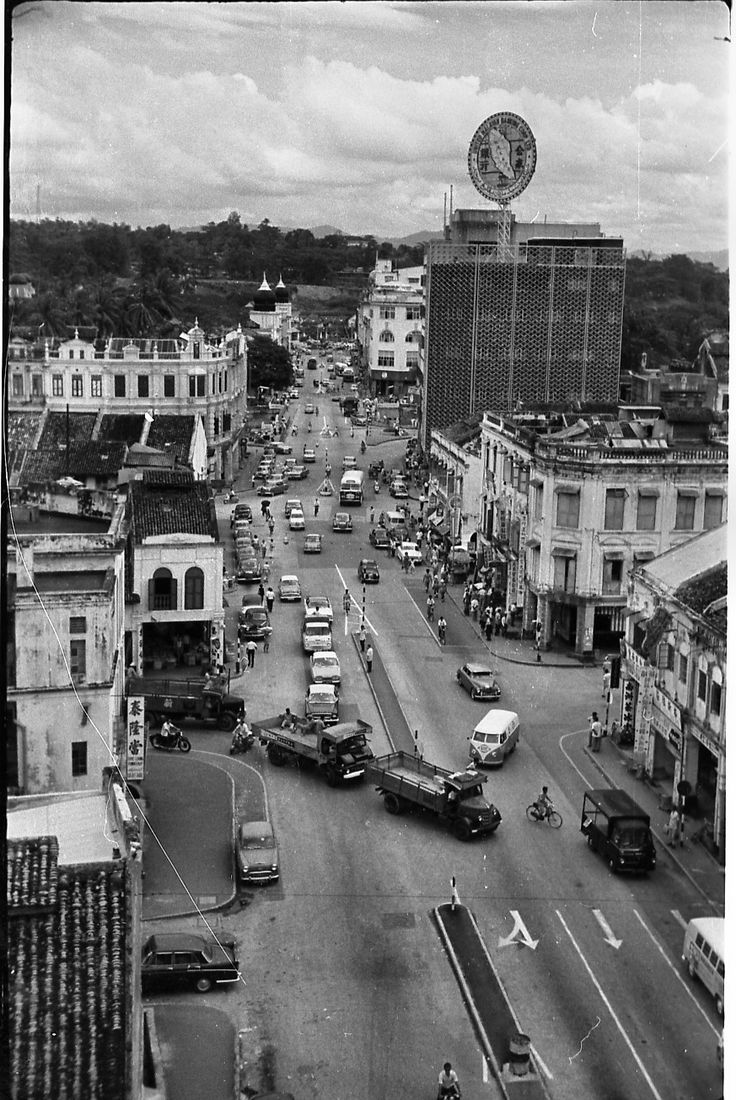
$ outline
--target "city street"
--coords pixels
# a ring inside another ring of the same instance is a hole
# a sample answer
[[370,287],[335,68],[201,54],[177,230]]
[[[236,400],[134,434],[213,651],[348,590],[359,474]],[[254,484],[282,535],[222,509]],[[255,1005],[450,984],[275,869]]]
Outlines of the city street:
[[[240,1033],[249,1084],[259,1085],[260,1066],[269,1065],[268,1083],[302,1098],[422,1097],[430,1095],[437,1068],[447,1058],[458,1068],[466,1096],[497,1096],[456,980],[429,914],[449,898],[453,875],[462,901],[472,911],[524,1032],[529,1035],[552,1096],[581,1100],[644,1097],[716,1098],[721,1094],[716,1054],[719,1021],[703,987],[690,982],[680,961],[683,920],[714,911],[666,856],[649,878],[619,878],[588,848],[579,828],[583,790],[603,783],[597,763],[587,752],[587,717],[600,702],[600,669],[582,668],[550,652],[541,665],[504,659],[502,638],[486,646],[455,602],[460,589],[452,589],[446,605],[449,645],[441,649],[423,614],[422,570],[408,577],[391,557],[368,546],[368,511],[374,495],[352,512],[353,534],[332,533],[336,497],[320,498],[319,517],[310,515],[320,467],[298,486],[307,518],[306,532],[288,532],[280,498],[273,498],[276,523],[272,581],[282,573],[297,572],[304,593],[329,595],[335,612],[333,640],[342,665],[342,695],[373,727],[372,747],[378,755],[390,748],[353,636],[360,623],[363,595],[355,573],[360,556],[378,557],[381,582],[366,588],[366,622],[406,717],[427,759],[456,770],[466,766],[468,734],[488,705],[472,701],[455,682],[455,670],[468,657],[491,658],[502,688],[501,706],[519,711],[521,725],[520,747],[501,770],[489,774],[485,792],[504,817],[498,833],[463,845],[429,817],[390,817],[371,784],[332,790],[313,772],[270,766],[259,746],[246,759],[262,773],[281,852],[280,885],[260,888],[242,913],[233,909],[213,916],[218,931],[236,934],[245,983],[216,997]],[[300,645],[301,605],[275,602],[270,652],[257,652],[254,668],[235,680],[253,721],[288,706],[301,714],[309,664]],[[359,453],[360,432],[351,440],[337,406],[320,395],[320,418],[341,428],[341,439],[329,441],[330,463],[339,471],[342,453]],[[524,810],[546,782],[565,823],[559,832],[527,821]],[[227,750],[229,739],[223,732],[193,732],[193,762]],[[228,639],[233,640],[237,604],[254,589],[239,586],[228,593]],[[600,755],[605,767],[636,795],[635,782],[613,757]],[[324,536],[321,556],[302,555],[303,536],[315,530]],[[404,451],[401,440],[380,445],[388,466]],[[218,503],[221,532],[227,539],[230,506]],[[341,606],[345,585],[354,597],[347,623]],[[254,528],[267,534],[257,506]]]

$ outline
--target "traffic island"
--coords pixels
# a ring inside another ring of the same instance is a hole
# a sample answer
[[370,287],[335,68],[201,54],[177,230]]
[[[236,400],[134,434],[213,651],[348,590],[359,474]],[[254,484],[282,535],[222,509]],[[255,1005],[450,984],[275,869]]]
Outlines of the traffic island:
[[486,1057],[505,1097],[509,1100],[551,1100],[545,1081],[535,1067],[530,1038],[523,1031],[509,1001],[472,913],[454,897],[452,902],[433,909],[434,918]]

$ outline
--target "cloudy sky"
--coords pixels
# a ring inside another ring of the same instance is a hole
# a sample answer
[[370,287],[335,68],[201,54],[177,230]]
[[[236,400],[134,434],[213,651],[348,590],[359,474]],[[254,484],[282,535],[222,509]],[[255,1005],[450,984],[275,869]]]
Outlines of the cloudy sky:
[[500,110],[516,111],[530,124],[537,141],[537,173],[513,209],[521,219],[599,222],[605,234],[623,234],[627,248],[669,252],[717,250],[727,246],[728,82],[730,56],[728,10],[721,1],[581,2],[454,2],[186,3],[78,3],[61,0],[32,0],[15,8],[12,24],[10,207],[13,217],[34,217],[39,183],[41,213],[48,217],[181,226],[221,220],[236,209],[244,223],[302,227],[330,224],[350,233],[372,233],[381,238],[443,227],[443,195],[453,186],[455,207],[488,205],[474,189],[467,172],[467,146],[482,120]]

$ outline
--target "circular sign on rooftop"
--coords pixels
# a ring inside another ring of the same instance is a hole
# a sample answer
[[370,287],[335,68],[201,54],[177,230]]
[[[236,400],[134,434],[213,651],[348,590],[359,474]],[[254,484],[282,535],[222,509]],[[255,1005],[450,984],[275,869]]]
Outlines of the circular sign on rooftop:
[[476,189],[486,198],[504,205],[522,193],[532,178],[536,165],[536,142],[530,127],[520,116],[509,112],[501,112],[488,117],[477,129],[470,143],[468,155],[469,174]]

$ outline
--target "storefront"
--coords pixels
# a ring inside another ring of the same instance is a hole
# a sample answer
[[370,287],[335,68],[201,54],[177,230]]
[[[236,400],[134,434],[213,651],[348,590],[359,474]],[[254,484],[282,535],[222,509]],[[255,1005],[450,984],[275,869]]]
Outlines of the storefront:
[[137,665],[144,674],[164,672],[168,675],[181,676],[196,674],[200,671],[220,666],[223,662],[223,642],[224,622],[200,621],[151,622],[141,624],[139,631],[139,645]]

